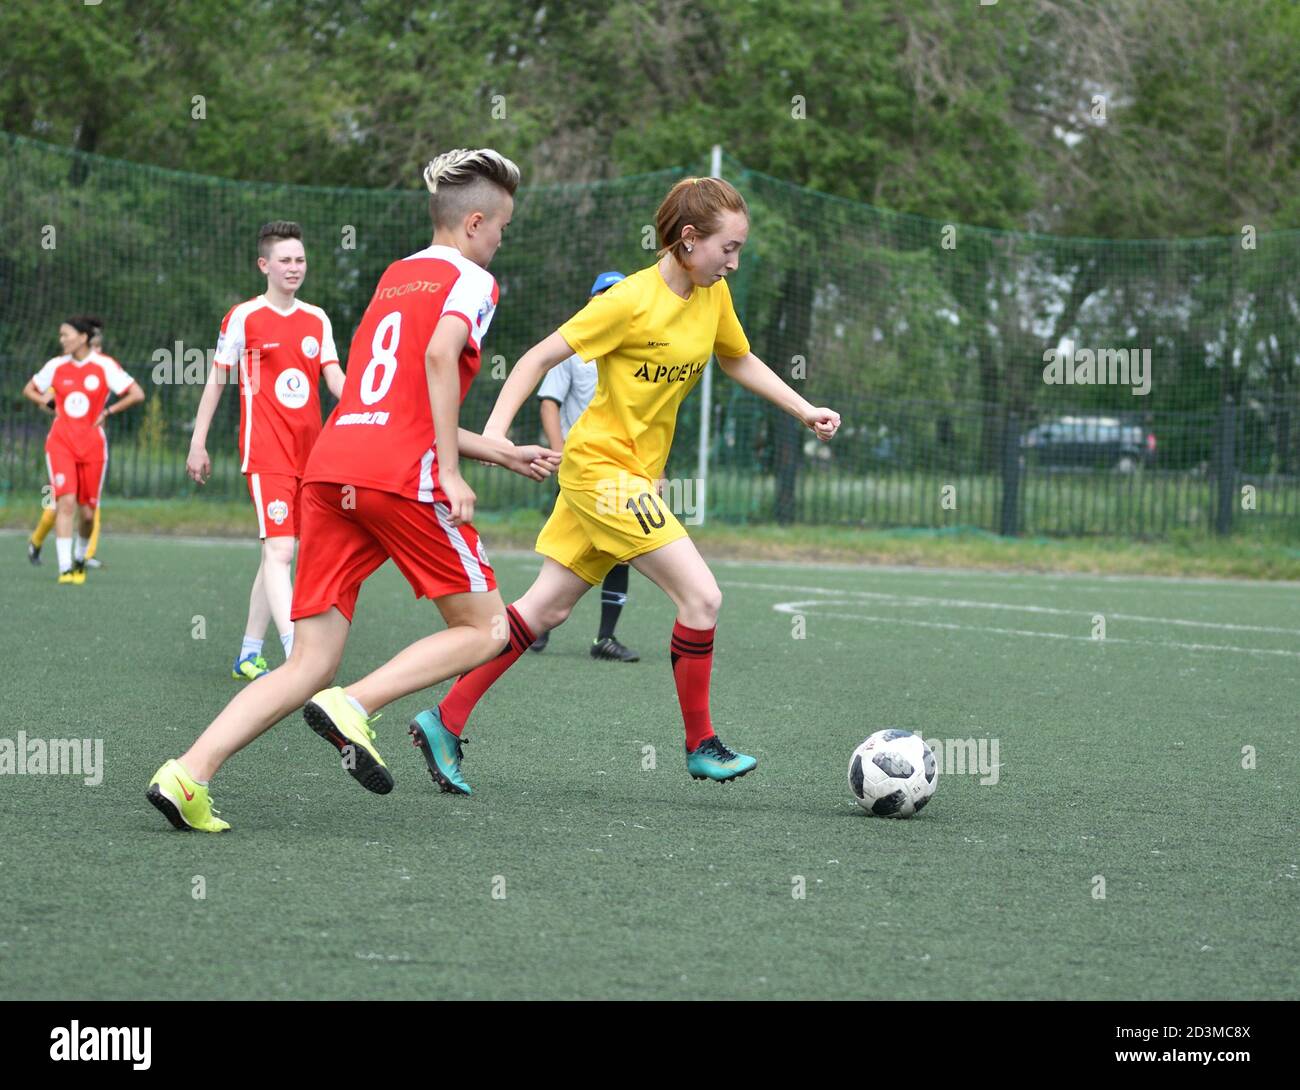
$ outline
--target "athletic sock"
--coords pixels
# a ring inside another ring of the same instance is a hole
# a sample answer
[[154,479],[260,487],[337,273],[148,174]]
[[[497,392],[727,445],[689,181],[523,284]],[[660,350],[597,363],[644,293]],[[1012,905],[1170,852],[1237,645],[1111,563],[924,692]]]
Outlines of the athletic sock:
[[714,734],[709,709],[709,695],[715,628],[694,629],[675,621],[671,643],[671,662],[685,727],[687,751],[694,751],[701,743]]
[[290,656],[293,644],[293,630],[291,626],[289,633],[280,634],[280,639],[286,660]]
[[264,640],[244,636],[239,657],[240,661],[250,656],[260,656],[263,648]]
[[355,698],[345,693],[345,696],[348,701],[364,719],[369,720],[369,714],[364,706]]
[[78,563],[84,563],[86,558],[89,541],[88,538],[78,535],[75,540],[74,560]]
[[438,707],[444,725],[454,734],[459,736],[479,699],[511,665],[515,663],[534,641],[535,637],[512,605],[506,607],[509,630],[509,642],[498,656],[460,676]]
[[71,571],[73,564],[73,538],[56,537],[56,546],[59,570],[61,574]]
[[622,610],[627,601],[628,595],[629,568],[627,564],[619,564],[610,570],[602,586],[600,625],[597,640],[600,641],[613,636]]

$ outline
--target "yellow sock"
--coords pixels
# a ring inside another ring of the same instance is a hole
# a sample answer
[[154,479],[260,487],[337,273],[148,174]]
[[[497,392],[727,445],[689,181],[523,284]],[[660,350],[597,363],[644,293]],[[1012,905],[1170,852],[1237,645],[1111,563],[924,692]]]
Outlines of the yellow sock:
[[89,539],[87,548],[86,559],[91,559],[95,556],[100,535],[100,527],[101,517],[100,508],[96,506],[94,514],[92,533]]
[[35,530],[31,536],[31,542],[38,550],[43,546],[43,542],[54,527],[56,518],[55,509],[43,509],[42,515]]

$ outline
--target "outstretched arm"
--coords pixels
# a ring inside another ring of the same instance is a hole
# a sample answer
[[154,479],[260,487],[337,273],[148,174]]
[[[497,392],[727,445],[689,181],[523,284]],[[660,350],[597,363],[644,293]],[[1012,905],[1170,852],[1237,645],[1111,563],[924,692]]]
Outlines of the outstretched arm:
[[505,438],[519,410],[538,385],[546,372],[573,354],[573,350],[557,331],[529,349],[514,367],[503,386],[490,416],[482,432],[487,437]]
[[742,357],[732,358],[719,356],[718,361],[722,370],[741,385],[798,419],[824,441],[828,440],[834,435],[840,424],[839,414],[828,408],[814,406],[784,381],[755,355],[751,352]]
[[542,480],[553,473],[559,464],[562,452],[537,445],[517,446],[505,439],[487,437],[461,428],[458,435],[459,449],[462,455],[483,462],[503,466],[532,480]]

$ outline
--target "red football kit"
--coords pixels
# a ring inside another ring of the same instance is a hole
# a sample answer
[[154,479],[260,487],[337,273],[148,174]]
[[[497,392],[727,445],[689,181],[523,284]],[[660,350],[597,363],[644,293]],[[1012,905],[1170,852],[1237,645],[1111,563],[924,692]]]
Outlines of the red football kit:
[[315,615],[335,606],[351,621],[361,583],[390,557],[420,597],[438,598],[449,594],[496,589],[495,576],[472,525],[453,526],[447,499],[440,486],[425,361],[427,346],[440,319],[451,315],[465,323],[469,334],[459,359],[460,397],[462,402],[480,368],[482,341],[495,311],[499,293],[493,276],[452,248],[436,244],[387,267],[352,340],[343,395],[312,450],[303,479],[302,541],[294,589],[292,619]]

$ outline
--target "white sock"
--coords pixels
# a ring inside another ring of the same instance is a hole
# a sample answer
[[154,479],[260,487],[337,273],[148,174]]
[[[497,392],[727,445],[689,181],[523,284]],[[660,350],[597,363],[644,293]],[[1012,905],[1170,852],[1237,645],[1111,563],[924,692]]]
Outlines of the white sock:
[[74,559],[78,562],[84,562],[85,560],[89,545],[89,539],[85,537],[78,535],[75,540],[75,544]]
[[368,719],[369,717],[368,713],[362,704],[356,699],[350,695],[346,698],[351,704],[362,716],[364,718]]
[[176,762],[189,777],[197,784],[205,787],[209,786],[209,781],[196,779],[183,764],[178,758]]
[[280,638],[286,659],[291,655],[293,643],[293,630],[291,626],[289,633],[280,634]]
[[72,553],[73,547],[72,538],[56,538],[56,547],[60,574],[71,570],[73,563]]
[[255,639],[245,636],[243,639],[240,655],[240,661],[251,655],[256,656],[261,654],[264,642],[264,639]]

